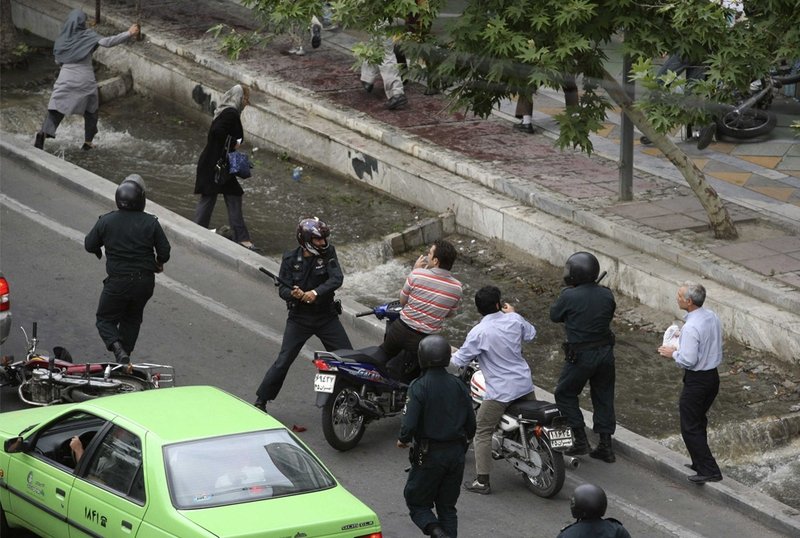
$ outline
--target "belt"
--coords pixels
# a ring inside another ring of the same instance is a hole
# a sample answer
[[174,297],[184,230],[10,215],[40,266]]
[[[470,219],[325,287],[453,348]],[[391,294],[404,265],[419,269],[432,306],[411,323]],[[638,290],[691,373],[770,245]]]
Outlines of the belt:
[[573,343],[565,343],[564,346],[570,348],[574,352],[579,352],[591,349],[594,349],[607,346],[613,346],[615,343],[615,337],[613,333],[609,337],[599,340],[587,342]]
[[427,336],[429,335],[429,333],[425,333],[421,331],[415,329],[411,327],[405,322],[401,319],[403,318],[398,318],[397,321],[399,321],[404,327],[410,331],[420,335]]

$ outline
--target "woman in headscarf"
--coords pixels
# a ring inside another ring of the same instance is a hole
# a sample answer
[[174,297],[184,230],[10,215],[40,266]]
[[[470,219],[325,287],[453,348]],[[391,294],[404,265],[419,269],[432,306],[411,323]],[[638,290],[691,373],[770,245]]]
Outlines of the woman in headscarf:
[[54,44],[54,56],[61,69],[48,105],[48,111],[41,129],[35,136],[35,147],[43,149],[45,138],[53,138],[60,123],[66,115],[84,115],[85,138],[82,149],[88,150],[94,147],[92,142],[97,132],[99,97],[91,56],[98,46],[112,47],[124,42],[139,34],[140,30],[138,24],[133,25],[127,30],[112,37],[101,37],[93,30],[86,28],[87,16],[80,8],[71,11]]
[[241,112],[249,102],[249,88],[236,84],[222,96],[220,104],[215,110],[214,116],[208,133],[206,145],[201,154],[197,166],[194,193],[201,195],[195,210],[194,222],[206,228],[209,227],[211,217],[219,194],[223,195],[227,207],[229,223],[233,233],[233,240],[250,250],[255,250],[245,223],[242,211],[242,197],[244,192],[237,178],[226,173],[227,180],[220,186],[215,180],[216,165],[223,153],[237,149],[243,140],[243,129],[240,117]]

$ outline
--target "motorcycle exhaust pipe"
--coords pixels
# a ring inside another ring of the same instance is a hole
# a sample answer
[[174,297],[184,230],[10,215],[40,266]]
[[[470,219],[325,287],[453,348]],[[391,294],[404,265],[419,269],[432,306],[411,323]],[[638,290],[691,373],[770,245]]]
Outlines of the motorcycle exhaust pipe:
[[578,469],[580,465],[581,461],[579,458],[573,456],[569,456],[565,455],[564,458],[566,465],[572,469]]
[[379,409],[372,402],[366,401],[357,394],[353,392],[348,395],[347,402],[349,406],[357,408],[370,418],[379,419],[382,415]]

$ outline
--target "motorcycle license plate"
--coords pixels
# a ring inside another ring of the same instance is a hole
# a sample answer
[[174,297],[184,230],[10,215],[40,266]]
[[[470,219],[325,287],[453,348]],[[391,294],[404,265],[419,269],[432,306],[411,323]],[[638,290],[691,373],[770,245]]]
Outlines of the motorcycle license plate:
[[314,380],[314,388],[315,392],[333,393],[336,377],[335,375],[328,374],[316,373]]
[[572,430],[568,428],[561,429],[550,430],[548,434],[550,441],[551,447],[555,449],[558,448],[571,448],[573,444]]

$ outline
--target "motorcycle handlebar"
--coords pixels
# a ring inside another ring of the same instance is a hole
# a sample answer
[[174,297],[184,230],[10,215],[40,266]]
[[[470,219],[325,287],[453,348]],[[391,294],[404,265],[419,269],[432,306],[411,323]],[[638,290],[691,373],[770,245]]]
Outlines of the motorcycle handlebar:
[[37,338],[37,329],[38,323],[34,321],[32,325],[32,337],[33,339]]
[[374,310],[371,309],[371,310],[360,312],[355,314],[355,317],[363,317],[367,316],[372,315],[374,314]]

